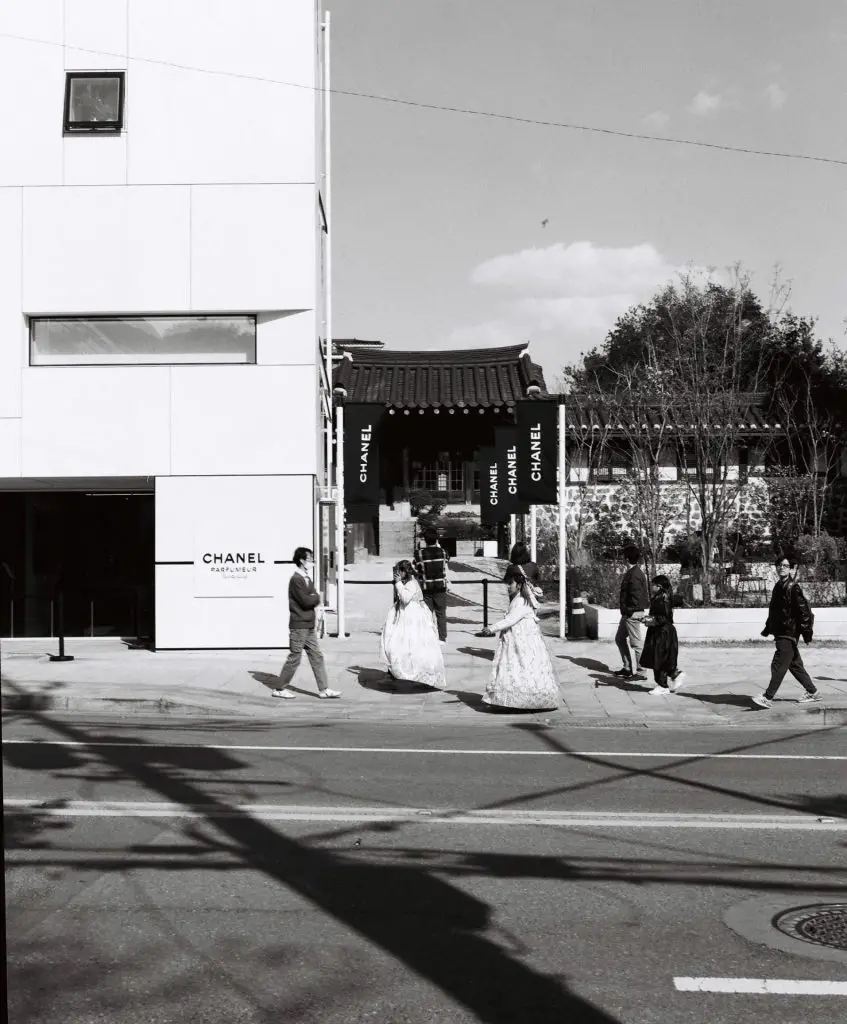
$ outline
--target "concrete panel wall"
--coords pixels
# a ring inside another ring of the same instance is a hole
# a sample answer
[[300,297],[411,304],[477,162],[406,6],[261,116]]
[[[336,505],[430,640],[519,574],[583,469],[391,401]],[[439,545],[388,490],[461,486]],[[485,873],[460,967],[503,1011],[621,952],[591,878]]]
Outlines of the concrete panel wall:
[[4,0],[0,5],[0,93],[5,99],[3,115],[3,140],[0,152],[0,186],[17,185],[57,185],[62,183],[62,118],[64,87],[63,40],[63,0]]
[[314,188],[310,185],[289,186],[283,185],[243,186],[194,186],[191,190],[191,308],[199,310],[288,310],[313,308],[316,302]]
[[220,475],[240,473],[276,473],[313,474],[317,472],[317,441],[313,427],[316,389],[316,372],[314,366],[276,367],[211,367],[173,368],[172,373],[172,427],[171,472],[178,475],[191,473]]
[[[772,644],[772,638],[765,639],[760,635],[767,616],[767,608],[740,608],[730,609],[704,608],[700,609],[679,609],[674,611],[674,621],[680,641],[761,641],[763,645]],[[814,608],[815,620],[815,637],[819,640],[829,639],[842,641],[847,632],[847,608],[841,607]],[[611,609],[597,608],[598,638],[609,642],[613,640],[620,618],[619,613]]]
[[130,122],[129,184],[209,182],[315,182],[315,71],[314,62],[315,8],[300,0],[192,0],[129,0],[129,56]]
[[25,189],[23,236],[23,312],[30,314],[153,311],[165,312],[189,308],[190,255],[189,196],[188,188],[148,188],[102,187]]
[[21,243],[23,190],[16,188],[0,189],[0,417],[16,417],[21,415],[21,374],[25,325],[21,310],[21,286],[22,278]]
[[38,367],[24,371],[23,401],[22,475],[27,477],[104,476],[153,476],[170,472],[169,367],[110,367],[106,368]]
[[[158,648],[285,647],[288,642],[288,608],[287,591],[292,565],[272,562],[289,562],[297,545],[314,545],[313,478],[306,476],[240,477],[171,477],[156,481],[156,644]],[[270,596],[232,596],[222,586],[222,596],[199,597],[194,563],[207,548],[223,552],[246,550],[260,552],[267,561]]]
[[64,0],[64,38],[65,50],[64,61],[66,69],[93,70],[124,70],[127,66],[127,47],[128,13],[126,0]]

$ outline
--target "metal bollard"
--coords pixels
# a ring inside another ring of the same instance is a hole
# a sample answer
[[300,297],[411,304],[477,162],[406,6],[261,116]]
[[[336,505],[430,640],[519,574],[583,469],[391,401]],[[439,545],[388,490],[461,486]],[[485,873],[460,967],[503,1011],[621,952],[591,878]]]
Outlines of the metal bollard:
[[483,628],[488,629],[488,587],[489,581],[486,577],[482,582],[483,590]]
[[50,655],[50,662],[62,662],[74,660],[74,657],[65,654],[64,604],[64,596],[62,591],[59,591],[57,598],[57,611],[59,642],[59,651],[58,655]]
[[569,639],[585,639],[587,631],[586,626],[585,603],[585,599],[580,596],[575,596],[572,600],[571,616],[569,634]]

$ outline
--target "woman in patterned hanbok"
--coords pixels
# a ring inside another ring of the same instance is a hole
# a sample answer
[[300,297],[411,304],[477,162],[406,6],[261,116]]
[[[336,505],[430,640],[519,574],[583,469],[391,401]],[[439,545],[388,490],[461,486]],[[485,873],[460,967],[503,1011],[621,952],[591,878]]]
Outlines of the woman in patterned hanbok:
[[387,616],[381,635],[381,654],[393,679],[415,682],[443,690],[446,686],[446,680],[443,656],[434,615],[426,605],[412,565],[408,560],[403,560],[394,565],[394,602]]
[[560,693],[552,663],[546,648],[537,617],[538,593],[519,565],[510,577],[508,585],[510,603],[507,615],[479,635],[487,636],[500,635],[490,680],[482,698],[483,702],[498,707],[526,710],[552,709],[559,706]]

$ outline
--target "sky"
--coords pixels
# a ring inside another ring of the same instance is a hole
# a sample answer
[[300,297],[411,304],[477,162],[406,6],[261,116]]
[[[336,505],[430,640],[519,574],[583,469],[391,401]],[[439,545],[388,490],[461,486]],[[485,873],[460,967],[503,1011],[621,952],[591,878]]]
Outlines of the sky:
[[[767,305],[776,268],[790,288],[789,305],[797,314],[817,316],[819,334],[847,349],[847,165],[738,153],[426,109],[335,93],[332,101],[333,336],[380,339],[390,348],[427,350],[527,343],[549,380],[603,340],[620,312],[648,298],[687,267],[714,268],[718,275],[739,262],[751,276],[753,289]],[[738,4],[677,0],[325,0],[331,14],[332,88],[535,119],[847,161],[847,4],[838,0],[745,0]]]

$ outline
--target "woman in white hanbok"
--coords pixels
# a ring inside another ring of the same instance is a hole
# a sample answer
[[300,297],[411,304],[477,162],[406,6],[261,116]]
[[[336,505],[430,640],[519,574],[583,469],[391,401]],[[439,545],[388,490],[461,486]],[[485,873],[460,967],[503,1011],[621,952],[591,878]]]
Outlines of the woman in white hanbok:
[[434,615],[426,605],[411,563],[407,559],[397,563],[394,568],[394,603],[387,616],[381,635],[381,655],[394,679],[416,682],[440,689],[447,688],[443,656]]
[[538,605],[538,593],[520,567],[516,565],[514,574],[509,574],[509,590],[510,603],[507,615],[479,635],[492,636],[499,631],[500,635],[489,683],[482,698],[483,702],[494,706],[524,710],[537,710],[558,708],[560,699],[559,689],[551,659],[547,651],[536,613]]

